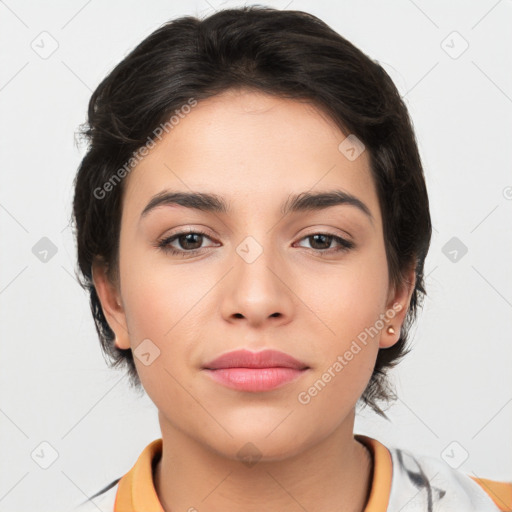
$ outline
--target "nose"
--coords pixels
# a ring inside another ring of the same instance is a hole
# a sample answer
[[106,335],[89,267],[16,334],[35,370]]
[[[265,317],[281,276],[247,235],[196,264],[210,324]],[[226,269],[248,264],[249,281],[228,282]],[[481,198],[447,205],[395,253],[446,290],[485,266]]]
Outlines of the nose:
[[259,244],[255,240],[248,237],[245,242],[239,245],[232,259],[233,267],[222,287],[221,306],[221,313],[228,322],[243,321],[254,328],[269,323],[274,326],[289,322],[293,316],[294,306],[292,284],[292,278],[283,258],[277,257],[276,252]]

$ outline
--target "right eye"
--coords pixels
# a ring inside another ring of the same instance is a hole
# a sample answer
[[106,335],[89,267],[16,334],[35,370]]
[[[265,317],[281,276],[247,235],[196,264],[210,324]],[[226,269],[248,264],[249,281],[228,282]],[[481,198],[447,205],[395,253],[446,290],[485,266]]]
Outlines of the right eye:
[[[206,233],[200,230],[191,230],[189,231],[179,232],[166,237],[158,241],[157,247],[166,252],[175,255],[182,255],[184,258],[188,255],[195,255],[206,247],[196,247],[197,245],[201,245],[204,238],[210,239]],[[176,242],[181,248],[171,245]]]

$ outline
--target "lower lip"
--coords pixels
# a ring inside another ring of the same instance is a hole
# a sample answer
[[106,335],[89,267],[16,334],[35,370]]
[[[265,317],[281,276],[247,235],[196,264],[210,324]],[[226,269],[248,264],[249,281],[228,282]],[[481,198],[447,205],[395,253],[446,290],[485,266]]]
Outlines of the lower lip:
[[305,373],[306,369],[302,370],[280,367],[273,367],[269,368],[231,368],[211,370],[209,369],[205,370],[214,380],[228,387],[236,390],[253,392],[268,391],[278,388],[296,379]]

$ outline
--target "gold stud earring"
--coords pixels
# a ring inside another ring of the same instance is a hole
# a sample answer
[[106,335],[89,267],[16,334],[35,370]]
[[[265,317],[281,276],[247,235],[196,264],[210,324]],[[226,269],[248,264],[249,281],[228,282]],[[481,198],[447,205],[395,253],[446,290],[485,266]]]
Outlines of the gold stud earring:
[[394,330],[393,326],[389,326],[387,329],[387,333],[391,335],[394,334],[395,334],[395,328]]

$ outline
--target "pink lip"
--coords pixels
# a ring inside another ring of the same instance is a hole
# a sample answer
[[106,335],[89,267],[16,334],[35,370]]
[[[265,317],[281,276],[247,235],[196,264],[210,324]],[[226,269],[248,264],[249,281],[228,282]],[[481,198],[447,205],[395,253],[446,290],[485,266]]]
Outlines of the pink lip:
[[310,367],[289,355],[282,352],[267,349],[256,353],[246,350],[239,350],[227,353],[204,365],[203,369],[216,381],[233,389],[256,392],[274,389],[294,380],[303,374]]

